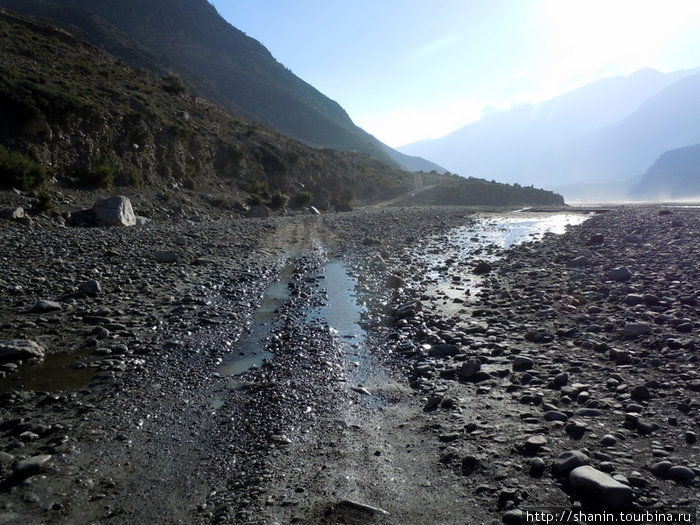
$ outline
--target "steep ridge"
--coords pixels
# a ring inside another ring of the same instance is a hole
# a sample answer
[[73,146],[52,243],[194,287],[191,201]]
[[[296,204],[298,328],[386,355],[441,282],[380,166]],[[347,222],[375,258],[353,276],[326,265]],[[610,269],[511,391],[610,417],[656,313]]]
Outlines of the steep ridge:
[[411,169],[417,167],[426,171],[434,170],[434,164],[407,158],[397,152],[387,156],[385,145],[355,125],[342,107],[296,76],[273,57],[265,47],[221,18],[214,7],[204,0],[126,0],[117,4],[104,0],[1,0],[0,5],[19,13],[49,20],[71,31],[79,30],[81,37],[134,65],[161,74],[168,70],[176,71],[193,90],[246,118],[258,121],[311,145],[343,150],[364,152],[388,164]]

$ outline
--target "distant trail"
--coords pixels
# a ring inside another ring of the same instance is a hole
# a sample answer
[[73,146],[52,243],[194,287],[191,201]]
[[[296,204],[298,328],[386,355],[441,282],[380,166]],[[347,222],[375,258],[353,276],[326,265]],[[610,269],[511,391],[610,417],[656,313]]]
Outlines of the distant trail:
[[423,174],[424,173],[416,172],[413,173],[414,179],[414,188],[410,191],[391,199],[368,206],[363,208],[389,207],[404,200],[409,200],[415,196],[430,190],[441,185],[438,183],[425,186]]

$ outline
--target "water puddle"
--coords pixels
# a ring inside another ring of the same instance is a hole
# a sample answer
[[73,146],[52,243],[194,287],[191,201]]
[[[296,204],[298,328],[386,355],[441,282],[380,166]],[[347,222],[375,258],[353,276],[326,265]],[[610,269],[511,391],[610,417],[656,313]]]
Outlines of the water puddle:
[[238,375],[254,367],[259,367],[265,360],[273,358],[273,354],[265,349],[265,341],[269,335],[274,324],[277,311],[290,296],[288,284],[291,280],[294,268],[294,264],[290,263],[283,267],[277,280],[269,284],[265,291],[262,302],[255,312],[251,325],[251,330],[245,334],[232,346],[232,350],[223,358],[217,369],[218,373],[223,376],[233,376]]
[[454,229],[447,236],[437,239],[421,257],[428,266],[426,294],[441,298],[447,314],[459,313],[462,304],[471,300],[481,289],[482,277],[473,274],[472,268],[477,260],[493,261],[500,257],[502,251],[521,243],[541,240],[545,234],[564,234],[568,227],[584,222],[591,215],[580,213],[544,213],[521,211],[510,213],[490,213],[479,215],[473,224]]
[[97,371],[96,367],[88,367],[76,369],[71,366],[77,361],[84,361],[92,352],[91,348],[77,352],[48,354],[39,364],[26,364],[19,366],[17,371],[10,374],[0,382],[0,394],[15,390],[54,392],[61,391],[74,391],[87,386],[91,383]]
[[358,301],[356,290],[357,281],[347,272],[342,262],[338,260],[330,260],[324,267],[324,285],[328,299],[323,306],[317,308],[315,313],[331,327],[344,349],[347,363],[347,379],[353,390],[360,393],[363,404],[372,407],[380,407],[385,405],[384,399],[372,393],[374,387],[381,387],[389,381],[383,369],[371,352],[367,340],[367,335],[361,324],[361,318],[366,307]]

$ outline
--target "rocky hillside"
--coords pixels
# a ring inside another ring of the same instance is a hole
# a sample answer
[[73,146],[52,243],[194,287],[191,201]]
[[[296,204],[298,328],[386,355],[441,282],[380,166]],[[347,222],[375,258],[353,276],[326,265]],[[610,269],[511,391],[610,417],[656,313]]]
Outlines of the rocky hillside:
[[[95,190],[119,186],[122,192],[150,189],[166,204],[198,199],[225,209],[236,201],[279,208],[288,205],[347,208],[350,203],[369,203],[407,193],[415,187],[414,174],[389,167],[365,154],[313,148],[263,126],[235,116],[216,105],[190,93],[178,75],[155,76],[133,68],[64,31],[4,12],[0,12],[0,159],[3,186],[30,190],[53,178],[62,188]],[[425,184],[441,184],[446,177],[425,173]],[[495,192],[485,204],[498,204]]]
[[389,148],[354,124],[343,108],[297,76],[277,61],[263,45],[226,22],[206,0],[126,0],[116,4],[106,0],[0,0],[0,5],[19,13],[49,20],[133,65],[160,75],[169,70],[176,71],[195,92],[246,118],[257,121],[311,145],[349,151],[364,152],[385,163],[410,170],[445,171],[440,167],[423,159],[414,159]]

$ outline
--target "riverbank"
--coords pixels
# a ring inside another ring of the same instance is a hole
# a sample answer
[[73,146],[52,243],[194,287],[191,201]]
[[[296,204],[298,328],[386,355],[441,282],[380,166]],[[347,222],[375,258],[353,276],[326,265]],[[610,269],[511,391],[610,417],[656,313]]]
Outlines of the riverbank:
[[[119,522],[218,523],[486,523],[522,519],[516,509],[589,504],[590,494],[572,487],[565,474],[552,475],[552,463],[561,453],[581,449],[598,472],[624,476],[631,492],[630,508],[691,505],[695,495],[698,372],[695,351],[697,332],[697,209],[612,209],[560,236],[546,235],[542,242],[513,248],[497,261],[502,250],[486,242],[463,258],[448,233],[456,228],[484,228],[472,210],[461,208],[405,208],[362,211],[332,215],[194,223],[185,221],[128,229],[31,229],[9,226],[3,230],[2,339],[31,339],[48,348],[48,355],[78,351],[57,365],[74,373],[68,390],[53,394],[51,381],[35,386],[40,392],[20,391],[20,370],[0,381],[5,504],[0,518],[65,523]],[[383,376],[360,380],[348,351],[359,340],[339,338],[316,311],[327,301],[328,259],[339,260],[356,285],[364,341]],[[219,364],[244,336],[267,287],[286,266],[289,295],[277,305],[267,346],[275,358],[236,377],[221,377]],[[59,310],[27,313],[39,299],[58,300]],[[156,252],[174,251],[177,262],[158,262]],[[41,463],[18,474],[18,464],[26,457]],[[629,280],[610,279],[611,270],[629,269]],[[99,280],[101,290],[93,296],[82,283]],[[477,259],[487,264],[475,273]]]

